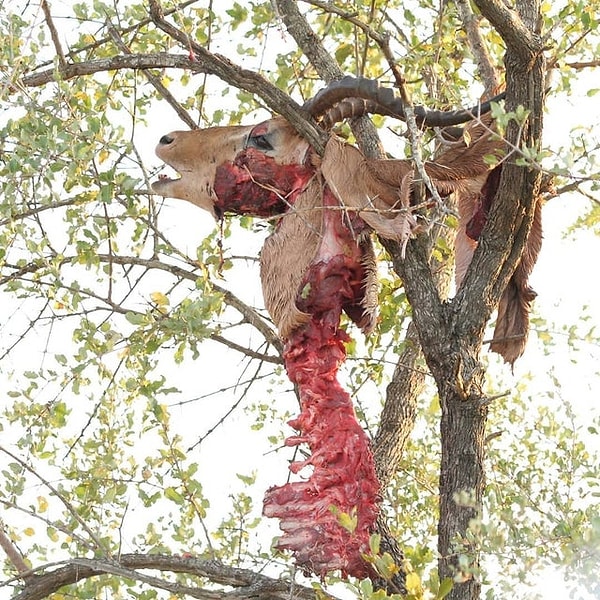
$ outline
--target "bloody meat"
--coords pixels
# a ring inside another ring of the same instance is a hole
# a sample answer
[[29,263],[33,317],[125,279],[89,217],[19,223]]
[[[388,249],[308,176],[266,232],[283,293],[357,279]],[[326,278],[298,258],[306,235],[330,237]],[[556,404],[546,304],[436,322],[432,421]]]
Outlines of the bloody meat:
[[[365,276],[361,250],[357,236],[365,226],[360,219],[341,210],[334,195],[325,188],[322,196],[325,207],[318,250],[305,274],[296,298],[296,307],[312,316],[309,320],[291,332],[286,341],[283,358],[289,378],[298,386],[301,409],[300,415],[289,423],[298,433],[285,440],[288,446],[306,445],[310,453],[305,460],[293,462],[289,469],[304,478],[268,489],[265,495],[263,512],[266,516],[279,518],[282,535],[276,544],[279,549],[292,551],[298,565],[306,571],[321,575],[338,570],[344,575],[363,577],[371,573],[361,554],[368,550],[378,511],[379,487],[369,440],[357,420],[351,398],[337,380],[338,369],[346,357],[345,344],[351,339],[340,325],[341,312],[355,313],[363,293]],[[265,216],[280,213],[283,201],[286,210],[293,210],[294,202],[314,173],[309,167],[300,165],[280,165],[270,158],[248,148],[235,161],[218,167],[214,189],[219,198],[218,211]]]

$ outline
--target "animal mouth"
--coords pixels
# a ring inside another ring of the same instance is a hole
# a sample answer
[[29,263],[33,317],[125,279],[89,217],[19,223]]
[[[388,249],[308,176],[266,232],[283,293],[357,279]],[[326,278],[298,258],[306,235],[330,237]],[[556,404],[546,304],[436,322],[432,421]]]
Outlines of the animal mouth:
[[162,188],[172,183],[180,181],[182,177],[181,173],[177,172],[176,171],[176,175],[172,177],[166,174],[162,173],[158,175],[158,179],[152,182],[151,186],[155,191],[159,191]]

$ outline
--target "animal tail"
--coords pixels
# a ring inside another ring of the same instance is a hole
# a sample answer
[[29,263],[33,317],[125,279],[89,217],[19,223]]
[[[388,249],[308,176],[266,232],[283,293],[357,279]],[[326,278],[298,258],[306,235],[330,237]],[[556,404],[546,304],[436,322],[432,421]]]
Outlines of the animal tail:
[[529,317],[532,303],[537,295],[535,291],[525,283],[520,283],[518,277],[513,275],[499,302],[497,320],[490,349],[501,355],[506,362],[512,365],[523,353],[527,343],[529,328]]

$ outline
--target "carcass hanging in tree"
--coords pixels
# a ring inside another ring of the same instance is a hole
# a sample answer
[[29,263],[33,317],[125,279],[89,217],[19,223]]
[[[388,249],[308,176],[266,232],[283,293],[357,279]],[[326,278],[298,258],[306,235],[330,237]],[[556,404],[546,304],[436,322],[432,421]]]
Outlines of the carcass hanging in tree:
[[[342,310],[366,333],[376,322],[376,278],[370,232],[405,243],[418,227],[411,205],[414,180],[418,178],[411,160],[370,160],[334,135],[329,136],[322,158],[284,119],[277,117],[256,125],[173,132],[160,138],[156,154],[181,174],[178,179],[161,178],[152,185],[157,194],[188,200],[219,218],[228,213],[268,217],[281,215],[272,235],[266,240],[261,255],[261,278],[265,303],[285,343],[284,360],[289,377],[300,389],[301,414],[289,424],[299,433],[287,439],[287,445],[307,444],[311,453],[307,460],[290,465],[294,473],[310,466],[310,477],[267,490],[263,513],[279,518],[283,533],[278,547],[293,551],[299,565],[320,575],[335,570],[361,577],[370,573],[360,554],[366,551],[377,515],[378,485],[368,439],[356,420],[351,400],[336,378],[338,367],[344,361],[347,333],[339,326]],[[448,147],[434,162],[425,162],[425,171],[439,196],[458,195],[462,223],[457,234],[457,281],[462,279],[496,190],[501,165],[491,168],[488,155],[503,156],[503,143],[495,133],[487,104],[468,111],[438,112],[415,107],[417,122],[423,127],[445,127],[467,122],[468,134]],[[337,121],[369,111],[404,118],[403,103],[390,91],[368,80],[344,78],[319,93],[303,107],[326,128]],[[533,295],[526,282],[539,250],[541,236],[539,210],[526,252],[502,300],[492,347],[511,363],[523,352],[527,332],[529,304]],[[346,526],[340,525],[343,512]]]

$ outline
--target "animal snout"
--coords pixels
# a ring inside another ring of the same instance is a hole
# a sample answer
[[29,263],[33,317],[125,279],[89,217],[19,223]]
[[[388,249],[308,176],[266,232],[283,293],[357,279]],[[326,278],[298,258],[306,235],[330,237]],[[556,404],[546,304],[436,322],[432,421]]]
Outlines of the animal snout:
[[175,138],[171,135],[169,134],[165,134],[167,135],[164,135],[160,138],[159,143],[161,145],[168,145],[172,143],[173,142]]

